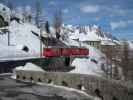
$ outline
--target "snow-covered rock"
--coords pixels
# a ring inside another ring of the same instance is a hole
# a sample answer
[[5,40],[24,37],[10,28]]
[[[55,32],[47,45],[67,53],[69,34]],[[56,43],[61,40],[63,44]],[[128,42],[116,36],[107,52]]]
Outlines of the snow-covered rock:
[[[9,33],[5,33],[2,35],[0,35],[0,49],[1,47],[0,52],[1,52],[0,59],[3,60],[16,60],[20,59],[33,58],[40,57],[40,40],[37,36],[32,33],[33,32],[35,32],[39,37],[39,29],[35,26],[33,24],[25,23],[19,23],[15,21],[12,21],[10,24],[8,30],[9,28]],[[26,48],[26,50],[22,50],[25,48]],[[9,44],[8,46],[8,42],[9,40]],[[10,39],[7,38],[9,37]]]
[[42,68],[32,63],[28,63],[24,66],[19,66],[15,68],[15,70],[19,70],[32,71],[44,71]]
[[75,66],[75,69],[70,72],[73,73],[86,74],[91,75],[102,76],[103,71],[102,71],[98,65],[93,62],[90,61],[90,59],[82,58],[83,59],[79,58],[76,58],[72,63],[73,66]]
[[40,39],[39,41],[38,37],[33,34],[32,35],[32,31],[36,32],[39,36],[39,31],[35,26],[31,24],[25,23],[20,24],[15,21],[11,22],[9,29],[11,33],[10,32],[11,40],[11,44],[14,45],[24,45],[28,47],[29,48],[29,52],[33,54],[36,54],[40,52],[40,47],[39,43],[40,45]]
[[[99,26],[95,25],[91,26],[91,25],[86,26],[82,26],[78,27],[71,25],[64,25],[62,30],[68,31],[66,32],[68,33],[70,37],[69,38],[74,40],[78,40],[83,42],[86,41],[103,41],[102,44],[103,45],[109,45],[107,44],[111,45],[114,45],[115,43],[119,43],[119,40],[114,36],[110,33],[108,32],[104,32]],[[105,42],[106,41],[108,42]]]
[[102,64],[106,65],[106,58],[104,54],[99,50],[86,44],[83,44],[82,42],[81,46],[88,48],[89,52],[88,58],[77,58],[72,62],[72,66],[75,66],[75,69],[71,71],[73,73],[86,74],[99,76],[103,76],[104,74],[104,72],[102,70],[101,65],[104,65]]
[[87,57],[89,58],[78,58],[74,59],[73,63],[72,61],[72,66],[75,66],[75,69],[70,72],[72,73],[86,74],[90,75],[103,76],[104,74],[104,72],[103,72],[101,67],[103,64],[106,65],[106,58],[104,54],[99,50],[85,43],[82,42],[84,41],[88,41],[90,38],[90,42],[91,40],[94,41],[92,40],[97,41],[98,41],[99,38],[98,38],[96,34],[95,35],[93,31],[91,32],[87,33],[89,34],[81,33],[67,33],[71,35],[67,35],[70,36],[65,40],[67,41],[62,41],[69,46],[85,47],[86,48],[89,50],[89,55]]

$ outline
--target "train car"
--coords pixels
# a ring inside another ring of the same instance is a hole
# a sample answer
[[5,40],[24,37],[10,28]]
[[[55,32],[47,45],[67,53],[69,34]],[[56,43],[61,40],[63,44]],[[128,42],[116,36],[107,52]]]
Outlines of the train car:
[[89,50],[85,48],[81,48],[69,47],[64,48],[60,47],[59,48],[54,47],[50,48],[43,48],[42,52],[41,56],[42,54],[42,58],[46,59],[45,60],[43,63],[45,64],[42,64],[46,66],[42,69],[45,69],[45,71],[56,71],[67,72],[75,68],[74,67],[74,66],[71,65],[71,62],[75,59],[73,58],[82,57],[88,57],[89,53]]
[[85,48],[44,48],[43,51],[42,56],[45,57],[67,57],[70,56],[68,57],[81,56],[85,56],[89,55],[89,50]]

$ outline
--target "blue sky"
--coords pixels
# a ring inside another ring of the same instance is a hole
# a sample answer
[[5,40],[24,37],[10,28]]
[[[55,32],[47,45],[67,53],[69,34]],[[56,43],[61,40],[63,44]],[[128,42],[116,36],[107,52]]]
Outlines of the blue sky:
[[[95,24],[99,25],[102,29],[108,32],[110,32],[119,38],[123,39],[124,38],[128,39],[133,40],[133,0],[40,0],[42,8],[43,8],[45,14],[48,18],[49,21],[52,22],[52,19],[56,9],[61,9],[63,13],[63,19],[64,23],[69,24],[77,24],[82,25]],[[16,6],[24,6],[31,5],[34,11],[35,0],[11,0],[14,4]]]

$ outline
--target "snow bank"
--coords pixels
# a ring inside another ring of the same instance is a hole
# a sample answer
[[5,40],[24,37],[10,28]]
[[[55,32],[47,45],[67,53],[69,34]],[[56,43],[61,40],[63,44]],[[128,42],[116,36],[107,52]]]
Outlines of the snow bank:
[[77,58],[72,62],[72,66],[76,66],[74,67],[76,68],[69,73],[78,73],[83,74],[94,75],[99,76],[103,74],[101,73],[103,73],[98,65],[92,62],[88,59],[84,58],[80,59],[82,58]]
[[16,71],[20,70],[29,71],[40,71],[44,72],[44,70],[40,67],[32,63],[28,63],[24,66],[20,66],[16,67],[13,71],[13,75],[11,77],[12,79],[16,79]]
[[37,33],[39,32],[35,26],[31,24],[25,23],[20,24],[15,21],[14,21],[12,22],[11,23],[9,29],[11,33],[10,35],[11,37],[11,44],[14,45],[23,45],[28,47],[29,49],[29,53],[32,53],[34,55],[40,54],[40,42],[39,38],[32,33],[33,30],[36,34]]
[[32,71],[44,71],[42,68],[32,63],[28,63],[24,66],[20,66],[15,68],[15,70],[19,70]]
[[67,39],[67,41],[61,41],[64,43],[69,46],[75,46],[79,47],[80,46],[79,42],[75,41],[76,40]]
[[[72,61],[72,66],[75,66],[75,69],[70,72],[73,73],[86,74],[100,76],[104,75],[104,73],[101,69],[101,65],[106,64],[106,58],[104,54],[99,50],[85,43],[76,41],[77,40],[73,40],[73,39],[77,39],[77,36],[73,35],[71,35],[71,37],[70,35],[68,39],[67,37],[67,41],[62,41],[65,43],[70,46],[74,46],[81,47],[79,46],[83,47],[88,48],[89,52],[89,55],[87,57],[89,58],[78,58],[74,59],[73,63]],[[81,34],[80,35],[80,40],[81,38],[84,42],[85,39],[85,42],[88,37],[85,37],[85,34],[83,33]]]
[[129,47],[132,51],[133,49],[133,42],[129,41],[128,40],[129,46]]
[[100,41],[99,37],[92,31],[93,32],[83,33],[76,33],[78,32],[74,33],[69,33],[70,37],[70,39],[80,39],[78,40],[83,42],[84,41]]
[[[86,74],[100,76],[104,75],[104,73],[101,69],[101,65],[103,64],[106,65],[106,59],[104,54],[102,52],[95,48],[88,45],[82,43],[82,47],[83,46],[89,49],[89,53],[88,58],[77,58],[72,62],[72,66],[75,66],[75,69],[70,72],[75,73]],[[97,61],[95,62],[91,61],[93,60]],[[103,59],[104,57],[105,59]]]
[[[19,23],[15,21],[12,21],[9,26],[9,30],[10,42],[9,40],[10,45],[8,45],[8,33],[3,33],[5,34],[0,35],[0,49],[1,47],[0,52],[1,52],[0,59],[1,60],[14,60],[23,59],[36,58],[40,57],[40,40],[37,36],[32,33],[32,31],[39,35],[39,29],[35,26],[31,24],[27,23]],[[24,51],[23,48],[26,47],[28,48],[28,51]]]

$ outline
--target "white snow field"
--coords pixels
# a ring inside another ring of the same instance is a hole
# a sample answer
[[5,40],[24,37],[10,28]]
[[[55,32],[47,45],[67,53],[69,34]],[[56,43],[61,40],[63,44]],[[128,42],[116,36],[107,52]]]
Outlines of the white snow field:
[[[39,36],[39,29],[33,25],[28,23],[17,23],[16,21],[12,21],[9,26],[8,29],[9,29],[9,33],[4,33],[1,35],[0,36],[0,49],[1,47],[0,51],[1,53],[0,58],[1,62],[3,60],[14,60],[25,59],[32,58],[36,57],[35,58],[40,56],[40,42],[39,38],[32,33],[32,31],[38,34]],[[25,47],[29,48],[28,49],[28,51],[21,50]],[[9,46],[8,43],[8,35],[10,39],[9,40]]]
[[44,71],[42,68],[32,63],[26,63],[26,65],[17,67],[13,70],[21,70],[34,71]]
[[[73,73],[86,74],[90,75],[103,76],[104,74],[105,73],[101,70],[101,66],[103,63],[106,67],[106,56],[99,50],[91,46],[81,42],[78,42],[74,40],[69,37],[66,41],[63,41],[64,43],[70,46],[76,46],[81,47],[79,46],[87,48],[89,51],[89,56],[88,54],[87,58],[78,58],[74,59],[73,63],[72,61],[72,66],[75,66],[75,69],[70,72]],[[83,36],[82,38],[84,38]]]
[[[106,56],[99,50],[85,43],[83,43],[83,41],[90,40],[90,41],[94,40],[95,41],[99,41],[100,38],[95,34],[95,30],[86,34],[84,33],[79,33],[78,29],[74,29],[76,30],[75,32],[77,33],[73,33],[69,32],[68,35],[69,33],[69,37],[67,39],[63,40],[64,43],[70,46],[84,47],[88,49],[89,51],[89,55],[85,58],[78,58],[74,59],[74,60],[71,65],[76,67],[75,68],[75,69],[69,72],[72,73],[87,74],[89,75],[104,76],[104,73],[101,68],[101,65],[105,65],[106,67]],[[72,26],[69,26],[70,29],[73,29]],[[80,41],[75,41],[78,40]]]
[[89,53],[88,58],[77,58],[72,62],[72,66],[75,66],[75,69],[70,72],[73,73],[77,73],[84,74],[93,75],[100,76],[104,76],[104,72],[102,71],[101,66],[103,63],[106,67],[106,58],[104,54],[97,49],[88,45],[83,44],[85,45],[83,46],[85,46],[89,49]]
[[13,76],[12,74],[11,78],[16,79],[16,71],[19,70],[32,71],[39,71],[44,72],[44,70],[40,67],[32,63],[27,63],[23,66],[19,66],[13,69]]
[[90,61],[90,59],[84,59],[86,58],[81,59],[77,58],[73,61],[72,65],[76,67],[75,69],[70,72],[73,73],[77,73],[84,74],[93,75],[102,76],[103,71],[102,71],[98,65]]

